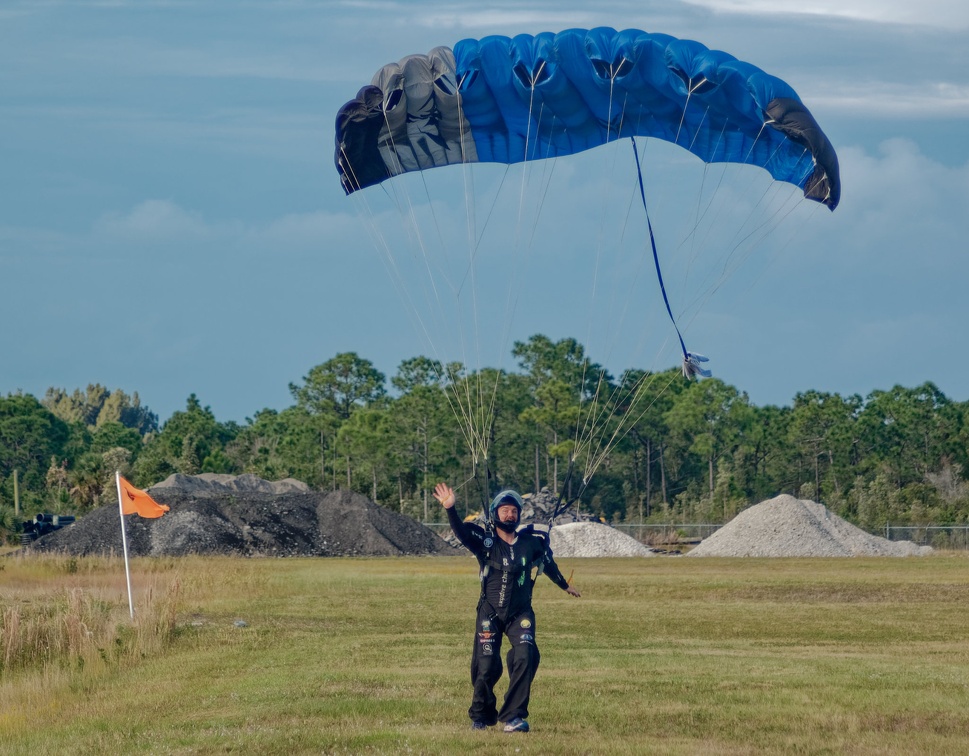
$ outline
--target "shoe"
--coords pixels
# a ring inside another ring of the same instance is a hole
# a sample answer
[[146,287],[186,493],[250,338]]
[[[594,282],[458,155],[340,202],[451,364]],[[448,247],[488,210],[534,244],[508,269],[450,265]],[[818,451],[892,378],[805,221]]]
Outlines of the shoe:
[[472,722],[471,729],[476,731],[479,730],[487,730],[487,724],[483,721],[477,720]]
[[517,717],[505,723],[504,730],[505,733],[509,733],[520,732],[525,733],[529,732],[529,725],[527,721],[519,717]]

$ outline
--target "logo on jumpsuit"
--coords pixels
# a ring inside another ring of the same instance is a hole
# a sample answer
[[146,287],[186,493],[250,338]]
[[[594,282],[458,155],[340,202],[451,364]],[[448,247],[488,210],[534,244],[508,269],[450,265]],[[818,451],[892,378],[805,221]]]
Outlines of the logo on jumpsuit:
[[530,620],[526,618],[521,621],[520,625],[523,629],[527,629],[531,627],[531,622]]
[[493,544],[494,542],[492,538],[488,537],[484,539],[483,544],[486,547],[490,548]]

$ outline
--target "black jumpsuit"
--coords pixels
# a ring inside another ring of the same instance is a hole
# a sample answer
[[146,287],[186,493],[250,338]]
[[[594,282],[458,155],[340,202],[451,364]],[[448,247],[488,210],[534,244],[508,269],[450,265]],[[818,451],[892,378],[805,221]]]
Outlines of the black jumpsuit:
[[[516,542],[509,545],[492,531],[471,523],[464,523],[452,507],[447,512],[450,526],[461,543],[475,555],[483,574],[481,595],[477,609],[476,632],[471,665],[473,698],[469,713],[471,720],[491,725],[498,721],[507,722],[517,717],[527,719],[531,683],[539,666],[540,656],[536,641],[536,625],[531,603],[534,570],[540,568],[553,582],[564,590],[568,584],[555,562],[548,544],[548,534],[528,527],[518,530]],[[507,655],[509,685],[500,713],[496,708],[496,699],[493,690],[502,673],[501,651],[502,635],[507,635],[511,647]]]

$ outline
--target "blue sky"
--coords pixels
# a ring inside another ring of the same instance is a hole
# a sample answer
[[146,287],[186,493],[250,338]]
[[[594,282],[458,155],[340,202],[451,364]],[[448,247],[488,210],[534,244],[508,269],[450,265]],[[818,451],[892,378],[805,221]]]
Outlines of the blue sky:
[[[401,299],[395,281],[417,296],[423,284],[390,274],[368,233],[390,219],[342,193],[332,160],[334,115],[384,63],[467,37],[606,25],[672,34],[727,51],[789,82],[816,116],[840,154],[843,202],[834,214],[800,207],[711,294],[689,276],[724,261],[695,250],[669,270],[674,308],[681,308],[688,347],[710,355],[715,374],[749,394],[755,404],[789,404],[797,392],[812,389],[849,394],[933,381],[953,400],[969,400],[964,326],[969,320],[969,139],[969,4],[959,0],[933,2],[730,0],[690,2],[579,2],[177,2],[22,2],[7,0],[0,13],[0,394],[21,390],[41,397],[49,385],[71,390],[95,382],[134,393],[164,420],[193,393],[221,419],[242,421],[264,407],[281,409],[291,403],[287,385],[339,352],[354,350],[391,376],[401,360],[441,347],[440,358],[463,358],[443,335],[427,341],[417,316],[432,330],[448,319],[444,300],[424,314]],[[546,202],[528,255],[533,268],[517,270],[510,289],[502,260],[483,258],[478,293],[481,311],[501,310],[501,318],[478,317],[483,363],[513,367],[506,345],[537,332],[579,338],[593,358],[616,372],[627,367],[664,368],[678,364],[653,278],[632,274],[633,257],[585,272],[577,229],[564,226],[583,213],[575,199],[613,177],[601,164],[618,159],[609,154],[556,165],[556,184],[573,192]],[[678,158],[661,155],[655,167],[656,225],[676,225],[676,207],[696,197],[663,171],[676,169]],[[624,311],[622,330],[606,325]],[[453,306],[467,305],[470,289]]]

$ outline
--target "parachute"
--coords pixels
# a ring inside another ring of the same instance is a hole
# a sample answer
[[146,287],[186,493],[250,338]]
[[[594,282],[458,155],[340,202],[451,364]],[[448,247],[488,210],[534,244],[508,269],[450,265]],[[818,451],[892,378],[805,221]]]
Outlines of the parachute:
[[426,55],[411,55],[378,71],[372,82],[341,108],[337,116],[335,161],[344,189],[348,194],[405,172],[467,162],[513,163],[571,155],[627,136],[654,137],[682,146],[707,163],[732,162],[760,165],[776,179],[798,185],[806,196],[834,210],[841,198],[838,159],[830,142],[790,85],[750,64],[696,42],[640,31],[599,28],[507,37],[495,36],[457,42],[453,49],[439,46]]
[[[483,244],[475,209],[468,209],[467,253],[462,262],[438,277],[434,266],[451,265],[460,254],[446,242],[439,263],[428,250],[427,234],[414,228],[418,203],[399,188],[404,174],[421,175],[432,224],[437,234],[454,219],[434,209],[449,198],[429,187],[429,169],[484,164],[539,166],[630,139],[636,159],[627,161],[635,169],[651,253],[665,308],[679,338],[684,376],[709,376],[703,356],[687,350],[663,279],[636,138],[667,143],[695,155],[704,164],[756,166],[777,182],[794,187],[810,202],[835,210],[841,194],[838,160],[833,146],[791,86],[755,66],[695,42],[656,33],[602,28],[467,39],[386,65],[336,114],[335,165],[345,193],[363,198],[371,221],[381,214],[369,206],[368,188],[380,186],[394,203],[419,248],[417,265],[432,273],[426,291],[415,295],[403,281],[398,284],[404,301],[440,301],[442,290],[449,290],[456,300],[432,316],[417,315],[417,328],[427,334],[429,321],[452,322],[461,299],[471,299],[474,319],[483,308],[473,287]],[[588,413],[577,421],[569,475],[580,454],[585,454],[580,491],[628,426],[604,421],[606,399],[598,388],[587,393]],[[473,457],[487,459],[494,388],[452,396],[452,409],[464,425]],[[398,276],[403,256],[381,231],[370,231],[393,276]],[[767,222],[758,221],[737,232],[740,239],[761,239],[778,216],[786,216],[791,210],[769,209]],[[520,204],[531,198],[540,207],[553,181],[547,168],[536,189],[527,191],[523,174]],[[718,215],[698,197],[690,244],[701,244],[698,219]],[[522,210],[496,210],[498,199],[485,202],[485,227],[502,211],[506,220],[522,217]],[[642,416],[632,409],[644,386],[624,387],[632,399],[625,402],[629,418]],[[518,296],[509,292],[504,308],[514,310]],[[465,193],[475,192],[473,179],[464,178]],[[719,267],[726,276],[734,267],[730,261]],[[534,240],[535,231],[518,235]],[[648,370],[636,379],[648,380]]]

